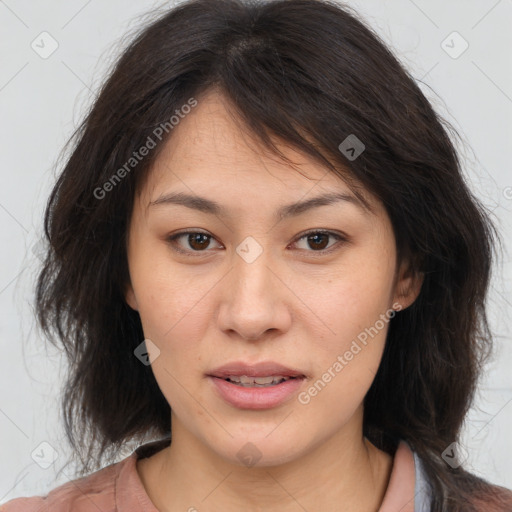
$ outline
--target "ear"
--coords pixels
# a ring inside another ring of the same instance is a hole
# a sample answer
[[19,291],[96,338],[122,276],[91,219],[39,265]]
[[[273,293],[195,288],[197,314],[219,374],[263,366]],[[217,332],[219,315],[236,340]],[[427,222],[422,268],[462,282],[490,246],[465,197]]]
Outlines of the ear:
[[414,271],[409,261],[404,261],[399,270],[395,284],[393,302],[401,305],[401,310],[405,309],[411,305],[415,301],[419,294],[424,280],[424,272],[418,271]]
[[136,298],[131,283],[128,283],[125,289],[125,299],[127,303],[133,310],[138,311],[138,306]]

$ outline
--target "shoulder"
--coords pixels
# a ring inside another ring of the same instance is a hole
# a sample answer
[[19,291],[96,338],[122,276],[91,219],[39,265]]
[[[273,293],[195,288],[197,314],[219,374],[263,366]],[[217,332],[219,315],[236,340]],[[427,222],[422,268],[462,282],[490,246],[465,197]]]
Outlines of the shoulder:
[[47,512],[48,510],[46,502],[44,498],[37,496],[32,497],[26,497],[16,498],[0,506],[0,512]]
[[69,481],[57,487],[44,496],[36,496],[16,498],[0,506],[0,512],[96,512],[100,510],[104,512],[116,512],[115,495],[115,484],[120,471],[129,461],[130,456],[121,461],[105,467],[89,475]]
[[170,437],[142,444],[130,455],[118,462],[105,467],[87,476],[70,481],[52,490],[45,496],[37,496],[16,498],[0,506],[0,512],[115,512],[119,509],[124,510],[131,510],[143,504],[148,509],[154,510],[137,473],[136,464],[138,459],[148,457],[156,453],[170,444]]
[[[480,512],[512,512],[512,490],[492,483],[472,473],[463,470],[457,482],[466,499],[466,504],[470,504],[473,510]],[[415,464],[415,506],[423,510],[430,510],[433,496],[429,478],[423,466],[423,462],[416,452],[412,452]],[[410,447],[407,442],[401,441],[395,457],[398,458],[401,454],[403,459],[405,454],[409,454]]]

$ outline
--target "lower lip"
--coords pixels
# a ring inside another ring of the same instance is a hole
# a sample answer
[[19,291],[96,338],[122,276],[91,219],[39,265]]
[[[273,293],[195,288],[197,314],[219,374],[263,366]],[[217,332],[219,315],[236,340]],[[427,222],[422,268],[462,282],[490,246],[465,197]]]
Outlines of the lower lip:
[[305,379],[299,377],[287,380],[279,384],[266,387],[243,387],[218,377],[209,376],[209,379],[226,402],[235,407],[243,409],[266,409],[278,406],[294,395],[301,386]]

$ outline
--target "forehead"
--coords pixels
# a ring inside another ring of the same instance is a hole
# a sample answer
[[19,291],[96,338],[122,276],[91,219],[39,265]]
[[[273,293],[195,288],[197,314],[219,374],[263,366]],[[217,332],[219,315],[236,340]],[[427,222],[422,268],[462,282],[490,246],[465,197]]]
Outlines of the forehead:
[[[173,130],[170,138],[155,164],[155,169],[162,163],[182,167],[188,166],[193,173],[196,165],[203,169],[214,168],[216,172],[230,175],[242,173],[267,166],[284,175],[289,175],[290,165],[277,154],[266,147],[253,135],[249,133],[227,99],[218,92],[210,91],[200,98],[196,107],[189,114],[185,116]],[[317,162],[283,142],[273,139],[274,143],[281,153],[295,165],[307,174],[310,179],[317,180],[326,175],[327,168],[321,168]],[[331,181],[336,184],[336,178]]]
[[[353,194],[348,184],[339,176],[310,156],[276,139],[272,140],[285,159],[261,143],[255,136],[250,134],[225,97],[213,90],[198,98],[198,104],[190,113],[183,117],[173,129],[170,137],[154,163],[144,187],[145,205],[171,190],[192,194],[237,197],[245,201],[269,199],[280,197],[286,202],[327,193]],[[371,205],[372,200],[369,194],[359,190]]]

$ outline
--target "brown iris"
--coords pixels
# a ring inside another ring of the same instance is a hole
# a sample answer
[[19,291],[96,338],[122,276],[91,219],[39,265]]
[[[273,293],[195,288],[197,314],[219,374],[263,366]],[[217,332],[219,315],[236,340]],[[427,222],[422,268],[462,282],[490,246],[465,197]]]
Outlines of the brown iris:
[[317,234],[312,234],[307,237],[308,243],[312,241],[314,242],[312,243],[316,243],[320,237],[323,237],[324,241],[327,243],[323,244],[319,244],[323,246],[319,247],[318,244],[315,248],[322,250],[326,247],[328,243],[329,235],[324,233],[315,233]]
[[191,247],[196,250],[206,249],[210,242],[210,236],[203,233],[194,233],[188,235],[188,241]]

